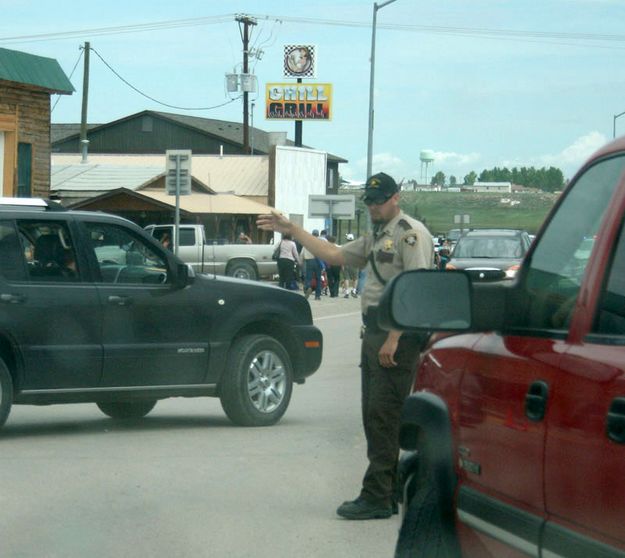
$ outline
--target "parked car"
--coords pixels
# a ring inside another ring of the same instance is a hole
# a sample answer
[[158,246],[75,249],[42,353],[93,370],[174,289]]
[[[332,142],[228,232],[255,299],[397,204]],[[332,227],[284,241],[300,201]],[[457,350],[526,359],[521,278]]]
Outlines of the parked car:
[[444,332],[425,352],[416,375],[414,390],[403,406],[401,422],[401,478],[403,519],[396,549],[396,557],[463,556],[467,558],[526,556],[592,557],[625,556],[625,288],[625,138],[607,145],[590,159],[574,177],[545,222],[514,280],[488,283],[473,283],[466,272],[410,271],[390,282],[380,307],[380,322],[386,327]]
[[446,269],[462,269],[467,271],[473,280],[480,281],[488,281],[513,278],[519,268],[519,264],[529,249],[531,241],[526,231],[510,229],[476,229],[467,232],[460,237],[453,250],[450,261],[446,265]]
[[[277,262],[273,260],[272,256],[275,246],[271,244],[238,244],[234,243],[226,244],[220,241],[209,242],[206,238],[204,226],[200,224],[180,224],[179,229],[179,238],[178,257],[198,272],[225,275],[243,279],[256,280],[260,278],[272,278],[277,272]],[[145,226],[146,231],[160,241],[166,237],[171,244],[170,249],[174,249],[176,237],[176,230],[174,224],[163,224]]]
[[0,204],[0,426],[5,422],[13,404],[95,403],[106,415],[117,419],[142,417],[151,411],[158,400],[170,397],[218,396],[227,415],[237,425],[262,426],[276,423],[287,411],[294,383],[301,383],[321,365],[322,335],[312,323],[311,308],[302,296],[269,285],[223,277],[200,275],[140,228],[122,218],[104,214],[56,210],[53,202],[5,198]]

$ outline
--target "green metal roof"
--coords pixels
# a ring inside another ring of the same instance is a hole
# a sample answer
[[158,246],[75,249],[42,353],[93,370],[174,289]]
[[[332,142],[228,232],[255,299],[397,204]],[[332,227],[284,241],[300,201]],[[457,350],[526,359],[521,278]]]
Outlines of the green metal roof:
[[0,80],[4,80],[18,83],[31,85],[45,90],[52,93],[70,94],[74,92],[74,88],[56,60],[9,49],[0,48]]

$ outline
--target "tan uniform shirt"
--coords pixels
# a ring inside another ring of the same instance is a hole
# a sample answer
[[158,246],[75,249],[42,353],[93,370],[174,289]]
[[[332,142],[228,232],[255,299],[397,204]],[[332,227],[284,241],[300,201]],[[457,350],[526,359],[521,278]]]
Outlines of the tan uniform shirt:
[[385,286],[381,283],[368,260],[369,253],[373,252],[377,271],[384,280],[388,281],[403,271],[411,269],[430,269],[434,267],[434,250],[433,243],[430,233],[422,223],[400,211],[398,215],[380,229],[375,235],[371,233],[346,244],[341,247],[346,265],[362,268],[366,267],[367,275],[361,301],[362,310],[365,314],[369,306],[377,306]]

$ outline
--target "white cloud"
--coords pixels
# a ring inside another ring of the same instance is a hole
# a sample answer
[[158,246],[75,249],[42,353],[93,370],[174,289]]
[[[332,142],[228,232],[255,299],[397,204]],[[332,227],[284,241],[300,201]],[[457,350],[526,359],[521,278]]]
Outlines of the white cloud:
[[548,167],[552,166],[561,169],[566,178],[570,178],[593,153],[605,144],[608,140],[605,135],[597,131],[592,131],[587,134],[578,138],[571,144],[563,149],[559,153],[541,155],[529,158],[522,161],[518,160],[519,159],[500,162],[499,166],[505,166],[509,168],[523,166]]
[[570,145],[557,154],[552,155],[550,154],[540,157],[543,166],[553,166],[561,168],[565,174],[573,173],[598,149],[608,141],[605,135],[597,131],[593,131],[578,138]]
[[459,167],[460,166],[468,166],[473,164],[480,160],[480,154],[474,152],[465,154],[453,152],[446,152],[434,151],[434,162],[440,165]]

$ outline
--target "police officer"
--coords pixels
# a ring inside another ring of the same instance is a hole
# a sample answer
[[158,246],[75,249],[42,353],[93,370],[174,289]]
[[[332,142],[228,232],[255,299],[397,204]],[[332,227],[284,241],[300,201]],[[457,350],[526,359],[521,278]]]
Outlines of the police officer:
[[316,256],[335,265],[346,265],[367,269],[367,279],[361,300],[364,328],[361,352],[362,394],[362,412],[369,464],[363,479],[360,495],[354,500],[344,502],[337,510],[337,514],[347,519],[389,518],[393,512],[393,498],[399,443],[399,427],[401,406],[409,393],[422,341],[406,335],[399,331],[384,331],[377,326],[377,305],[387,282],[402,271],[410,269],[432,268],[434,251],[431,235],[423,224],[403,213],[399,207],[399,189],[393,178],[384,173],[378,173],[367,180],[362,198],[368,208],[374,232],[339,247],[314,237],[276,212],[259,216],[257,223],[260,228],[290,234]]

